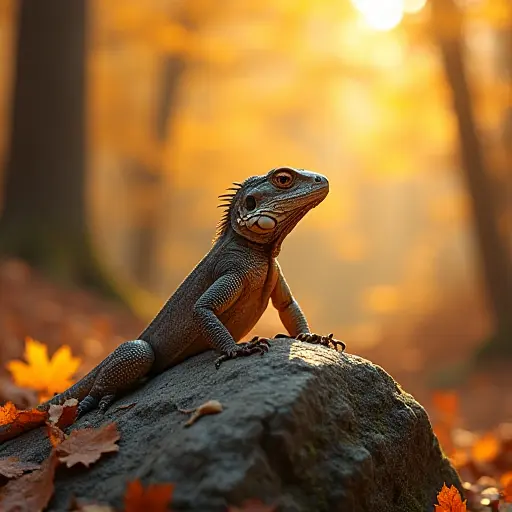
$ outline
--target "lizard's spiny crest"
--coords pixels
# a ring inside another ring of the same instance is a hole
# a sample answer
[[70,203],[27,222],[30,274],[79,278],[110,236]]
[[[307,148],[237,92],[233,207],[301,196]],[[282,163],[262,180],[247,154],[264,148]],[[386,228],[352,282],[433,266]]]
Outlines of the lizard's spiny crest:
[[224,210],[221,218],[217,225],[216,232],[214,239],[214,242],[220,237],[227,227],[230,221],[231,212],[234,198],[242,187],[244,183],[233,182],[234,187],[229,187],[227,190],[231,192],[224,194],[218,196],[221,202],[217,207],[219,208],[223,208]]

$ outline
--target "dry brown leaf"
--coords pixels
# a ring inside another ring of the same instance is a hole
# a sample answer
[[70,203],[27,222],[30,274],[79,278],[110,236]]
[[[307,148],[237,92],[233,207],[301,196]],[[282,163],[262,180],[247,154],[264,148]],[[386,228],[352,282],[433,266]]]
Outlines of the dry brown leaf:
[[122,410],[127,410],[132,408],[138,403],[134,402],[132,403],[131,403],[123,405],[120,406],[115,409],[115,412]]
[[54,488],[54,477],[57,460],[55,453],[53,451],[50,456],[44,461],[39,469],[17,479],[9,482],[1,489],[0,496],[0,508],[1,512],[39,511],[43,510],[49,502],[53,494]]
[[259,500],[255,499],[251,499],[244,502],[241,507],[229,506],[228,508],[228,512],[274,512],[278,506],[274,505],[267,505]]
[[493,433],[487,433],[476,441],[472,447],[471,452],[472,459],[476,462],[492,462],[496,458],[500,451],[500,442]]
[[466,504],[466,500],[462,501],[460,494],[456,487],[452,485],[449,489],[444,483],[443,486],[437,497],[439,505],[435,504],[435,512],[467,512]]
[[50,405],[48,413],[49,414],[48,421],[52,424],[62,429],[74,423],[77,416],[78,400],[73,398],[65,401],[63,405]]
[[10,439],[26,431],[37,427],[43,425],[47,417],[47,413],[36,409],[26,410],[18,410],[13,403],[9,402],[3,406],[0,406],[0,442]]
[[59,428],[53,424],[47,423],[46,426],[47,430],[47,434],[51,443],[54,448],[61,444],[66,438],[65,433]]
[[16,457],[10,457],[5,459],[0,459],[0,475],[10,479],[20,477],[24,472],[29,471],[41,468],[39,464],[27,462],[22,462]]
[[85,504],[87,505],[83,505],[78,508],[74,509],[74,512],[116,512],[115,509],[107,505],[91,504]]
[[81,363],[81,360],[72,356],[70,347],[66,345],[61,346],[54,354],[51,359],[48,356],[47,346],[44,344],[30,338],[26,338],[24,357],[26,362],[17,360],[8,362],[5,367],[11,372],[15,383],[19,386],[32,389],[39,392],[41,401],[52,397],[55,393],[59,393],[71,386],[73,382],[72,378]]
[[206,415],[215,414],[222,412],[223,408],[222,404],[216,400],[210,400],[196,408],[187,410],[179,409],[180,412],[187,414],[192,414],[188,421],[183,425],[186,427],[190,426],[202,416]]
[[150,485],[144,488],[138,479],[128,483],[124,499],[125,508],[125,512],[139,512],[143,511],[160,512],[167,512],[171,501],[174,489],[174,484],[156,484]]
[[120,436],[115,423],[111,423],[99,428],[87,428],[75,430],[63,441],[56,448],[59,455],[60,462],[66,463],[67,467],[71,467],[76,464],[81,463],[87,467],[98,460],[103,453],[116,452],[119,450],[119,446],[115,443],[119,440]]

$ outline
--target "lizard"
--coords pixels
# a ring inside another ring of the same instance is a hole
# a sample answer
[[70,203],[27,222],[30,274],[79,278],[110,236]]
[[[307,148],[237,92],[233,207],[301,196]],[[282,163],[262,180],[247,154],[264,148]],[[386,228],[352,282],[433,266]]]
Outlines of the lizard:
[[137,339],[122,343],[91,371],[68,389],[38,407],[45,410],[52,404],[61,404],[70,397],[78,400],[78,417],[96,408],[104,412],[120,394],[139,382],[178,364],[187,358],[213,348],[221,353],[214,363],[217,370],[225,360],[266,353],[270,346],[269,339],[256,336],[250,341],[239,343],[255,325],[271,301],[289,335],[279,334],[275,338],[291,337],[301,341],[345,349],[345,343],[334,339],[332,334],[321,336],[311,332],[305,316],[290,290],[277,260],[283,240],[309,211],[323,201],[329,191],[329,180],[321,174],[291,167],[278,167],[263,175],[250,177],[228,189],[228,193],[219,196],[224,212],[210,250],[184,280]]

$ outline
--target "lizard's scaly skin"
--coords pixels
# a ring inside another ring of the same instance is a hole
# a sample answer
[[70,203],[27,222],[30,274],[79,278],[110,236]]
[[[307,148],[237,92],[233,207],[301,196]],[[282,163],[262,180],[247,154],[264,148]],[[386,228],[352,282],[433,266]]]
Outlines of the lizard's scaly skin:
[[[105,410],[119,393],[132,386],[145,376],[161,372],[191,356],[213,348],[221,352],[217,367],[224,360],[266,351],[269,346],[257,340],[244,344],[237,344],[254,326],[265,310],[270,299],[278,311],[284,326],[292,337],[309,334],[309,327],[305,317],[292,295],[276,259],[283,240],[305,214],[323,200],[328,192],[328,181],[324,176],[303,170],[285,167],[272,170],[265,175],[252,177],[232,189],[233,193],[222,196],[227,203],[225,215],[212,248],[177,289],[137,340],[123,343],[85,377],[67,390],[39,407],[46,408],[51,404],[61,404],[68,398],[77,398],[79,402],[79,413],[82,414],[96,407]],[[305,336],[303,340],[314,342],[319,339]]]

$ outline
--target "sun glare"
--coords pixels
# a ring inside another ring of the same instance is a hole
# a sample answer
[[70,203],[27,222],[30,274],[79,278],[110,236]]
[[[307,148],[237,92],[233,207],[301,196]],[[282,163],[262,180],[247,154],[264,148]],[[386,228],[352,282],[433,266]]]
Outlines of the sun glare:
[[408,13],[409,14],[413,14],[418,12],[422,10],[425,6],[427,2],[427,0],[404,0],[404,12]]
[[419,11],[425,4],[427,0],[352,0],[353,5],[362,13],[367,24],[373,29],[381,31],[387,31],[396,27],[401,21],[405,12]]

